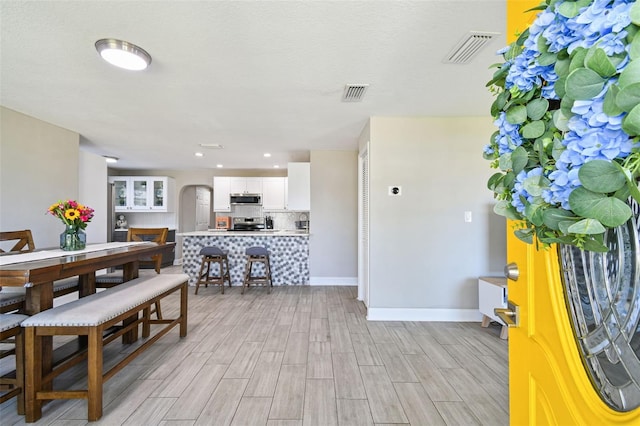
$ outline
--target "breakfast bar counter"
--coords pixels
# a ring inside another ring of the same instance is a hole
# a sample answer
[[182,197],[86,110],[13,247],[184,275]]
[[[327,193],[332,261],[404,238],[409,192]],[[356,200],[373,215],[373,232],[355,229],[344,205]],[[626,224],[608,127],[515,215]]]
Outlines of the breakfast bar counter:
[[216,246],[228,253],[231,281],[233,285],[242,285],[246,262],[245,249],[252,246],[262,246],[269,250],[273,285],[304,285],[309,284],[310,275],[309,268],[309,233],[305,231],[289,230],[243,231],[212,230],[210,231],[196,231],[177,234],[182,240],[182,264],[184,273],[189,275],[189,285],[195,285],[200,269],[202,256],[198,253],[203,247]]

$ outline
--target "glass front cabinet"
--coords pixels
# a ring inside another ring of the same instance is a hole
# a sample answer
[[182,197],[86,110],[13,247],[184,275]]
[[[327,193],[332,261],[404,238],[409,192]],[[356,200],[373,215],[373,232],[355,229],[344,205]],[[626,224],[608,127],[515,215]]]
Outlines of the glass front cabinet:
[[173,195],[175,184],[174,179],[170,177],[121,176],[113,176],[108,179],[113,185],[113,201],[115,212],[134,211],[146,211],[171,212],[174,210]]

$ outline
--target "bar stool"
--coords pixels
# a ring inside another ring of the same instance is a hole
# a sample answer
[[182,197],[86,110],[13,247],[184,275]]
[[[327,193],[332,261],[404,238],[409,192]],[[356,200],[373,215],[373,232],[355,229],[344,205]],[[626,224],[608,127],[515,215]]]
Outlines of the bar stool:
[[[271,291],[272,281],[269,257],[269,253],[267,249],[263,247],[255,246],[247,248],[245,252],[248,257],[244,276],[243,287],[241,294],[244,294],[245,287],[249,287],[250,284],[257,284],[266,285],[270,294]],[[253,263],[260,263],[264,264],[265,276],[252,276]]]
[[[198,280],[196,284],[195,294],[198,294],[198,291],[200,284],[204,284],[206,288],[210,284],[221,285],[221,293],[224,294],[224,281],[227,280],[231,288],[231,282],[229,272],[228,255],[217,246],[209,246],[201,249],[200,254],[202,256],[201,266]],[[212,263],[217,263],[219,266],[219,271],[218,275],[210,275]]]
[[5,376],[0,378],[0,386],[4,391],[0,397],[0,403],[1,403],[15,396],[17,397],[17,412],[21,415],[25,415],[24,388],[24,345],[23,332],[21,324],[29,316],[18,314],[0,314],[0,341],[3,345],[6,343],[14,343],[13,348],[0,351],[0,359],[11,355],[15,355],[15,378]]

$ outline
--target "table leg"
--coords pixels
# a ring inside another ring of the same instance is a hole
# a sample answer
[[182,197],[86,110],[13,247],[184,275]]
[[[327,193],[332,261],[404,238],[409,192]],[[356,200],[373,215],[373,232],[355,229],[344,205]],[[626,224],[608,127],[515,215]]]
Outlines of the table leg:
[[[123,265],[123,282],[124,282],[138,278],[139,274],[139,264],[138,260],[133,262],[130,262]],[[130,331],[122,335],[122,344],[130,344],[135,342],[138,338],[138,327],[135,327]],[[138,314],[136,314],[123,320],[123,325],[126,326],[138,320]]]
[[79,296],[80,298],[96,293],[96,280],[95,271],[90,273],[84,274],[79,276]]

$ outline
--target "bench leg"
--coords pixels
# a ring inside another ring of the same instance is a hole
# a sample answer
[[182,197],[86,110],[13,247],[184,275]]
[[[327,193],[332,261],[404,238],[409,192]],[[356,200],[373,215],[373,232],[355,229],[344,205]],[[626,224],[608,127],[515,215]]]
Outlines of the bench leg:
[[25,398],[25,419],[28,424],[39,420],[42,416],[42,401],[36,398],[37,392],[41,390],[42,382],[42,352],[41,337],[37,336],[35,332],[35,327],[25,327]]
[[188,286],[186,282],[182,284],[181,290],[180,321],[180,337],[185,337],[187,334],[187,321],[188,299]]
[[152,308],[148,307],[144,309],[143,310],[143,316],[142,337],[146,338],[150,336],[150,325],[151,313],[151,309]]
[[102,415],[103,381],[102,368],[103,370],[102,331],[102,327],[92,327],[89,329],[88,344],[88,356],[87,360],[88,370],[88,421],[97,421]]
[[20,387],[20,392],[17,396],[17,411],[19,415],[25,415],[25,401],[24,394],[25,396],[24,367],[24,336],[23,332],[19,332],[15,337],[16,383],[16,387]]

